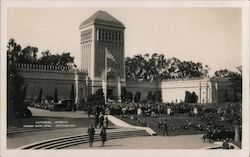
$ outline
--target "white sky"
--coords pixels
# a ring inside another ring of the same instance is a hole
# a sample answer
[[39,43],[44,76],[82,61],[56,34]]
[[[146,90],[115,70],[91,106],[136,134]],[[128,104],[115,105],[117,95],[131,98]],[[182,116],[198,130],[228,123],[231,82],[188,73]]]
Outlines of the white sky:
[[201,62],[208,65],[211,69],[210,74],[217,70],[226,68],[232,70],[236,70],[235,67],[241,65],[242,46],[241,21],[241,8],[34,8],[10,8],[7,15],[8,20],[7,33],[8,39],[13,38],[23,47],[30,45],[38,47],[40,52],[42,51],[49,50],[54,53],[68,51],[75,57],[76,64],[80,67],[80,38],[79,25],[98,10],[102,10],[106,11],[122,22],[125,26],[125,56],[133,56],[134,54],[155,53],[163,53],[168,58],[175,57],[181,60],[191,60],[195,62]]

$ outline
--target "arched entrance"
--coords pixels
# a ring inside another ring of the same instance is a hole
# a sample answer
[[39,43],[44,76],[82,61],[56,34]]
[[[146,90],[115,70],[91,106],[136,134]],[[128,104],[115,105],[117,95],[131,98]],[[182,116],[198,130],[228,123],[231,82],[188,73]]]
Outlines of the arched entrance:
[[121,98],[121,87],[120,78],[116,70],[111,68],[109,68],[106,73],[106,77],[104,74],[103,77],[103,84],[102,84],[105,97],[106,101],[110,101],[112,100],[119,101]]

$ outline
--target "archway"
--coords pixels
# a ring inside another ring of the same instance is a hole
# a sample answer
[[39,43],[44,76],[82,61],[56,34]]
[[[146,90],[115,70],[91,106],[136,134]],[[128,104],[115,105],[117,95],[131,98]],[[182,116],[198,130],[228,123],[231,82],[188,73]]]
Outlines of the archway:
[[121,98],[121,88],[120,77],[115,69],[111,68],[108,68],[105,76],[105,73],[103,73],[103,80],[102,84],[105,97],[105,98],[107,101],[114,100],[120,100]]

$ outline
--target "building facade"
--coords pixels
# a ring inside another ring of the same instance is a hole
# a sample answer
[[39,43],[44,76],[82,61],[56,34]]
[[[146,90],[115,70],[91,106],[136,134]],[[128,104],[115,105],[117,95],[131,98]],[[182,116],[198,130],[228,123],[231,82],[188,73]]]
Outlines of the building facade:
[[227,78],[193,78],[191,79],[177,79],[163,80],[159,82],[145,82],[127,81],[126,83],[126,87],[127,91],[132,92],[134,96],[136,92],[140,92],[141,94],[141,100],[146,100],[150,92],[153,93],[160,91],[162,99],[163,102],[174,103],[185,102],[186,92],[193,93],[197,96],[197,103],[213,103],[222,102],[235,101],[233,100],[234,94],[233,89],[230,82]]
[[125,27],[121,22],[112,16],[108,13],[103,11],[98,11],[91,16],[80,25],[81,43],[81,69],[87,72],[89,78],[90,84],[90,93],[93,94],[97,89],[102,88],[106,91],[103,92],[107,95],[107,98],[111,98],[113,96],[120,98],[121,94],[121,88],[125,86],[125,76],[124,53],[124,31]]
[[15,66],[18,70],[18,74],[22,76],[23,77],[24,85],[25,87],[27,84],[26,94],[26,98],[29,99],[35,100],[39,95],[40,90],[42,89],[42,100],[45,100],[47,96],[48,97],[54,97],[55,91],[56,89],[57,91],[58,99],[69,99],[71,93],[72,87],[73,85],[73,88],[76,100],[83,99],[87,97],[87,87],[88,89],[86,78],[86,73],[80,71],[76,71],[68,67],[54,66],[43,65],[33,64],[16,64]]
[[99,89],[103,89],[107,99],[121,99],[121,89],[125,88],[134,95],[140,91],[141,96],[140,100],[146,100],[148,94],[160,91],[163,102],[179,102],[185,100],[186,92],[195,93],[198,99],[197,103],[207,103],[229,101],[233,94],[229,80],[221,78],[205,78],[170,80],[163,80],[159,82],[145,82],[125,81],[124,40],[124,34],[125,26],[118,20],[105,11],[98,11],[97,12],[84,21],[80,26],[81,65],[80,70],[75,70],[63,67],[40,65],[20,64],[16,65],[21,75],[23,76],[25,84],[28,85],[26,97],[29,98],[37,97],[40,89],[43,89],[43,100],[47,96],[53,96],[56,88],[58,90],[58,99],[69,98],[72,86],[73,85],[75,92],[76,102],[79,99],[86,99],[88,95],[93,94]]

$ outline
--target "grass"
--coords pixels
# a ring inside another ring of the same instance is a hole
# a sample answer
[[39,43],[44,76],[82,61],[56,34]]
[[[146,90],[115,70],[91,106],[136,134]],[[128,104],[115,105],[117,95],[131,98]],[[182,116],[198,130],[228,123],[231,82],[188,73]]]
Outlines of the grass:
[[[122,115],[116,117],[132,125],[142,126],[142,121],[148,126],[154,130],[158,135],[162,135],[163,133],[163,129],[158,127],[158,123],[163,120],[167,122],[169,135],[171,136],[180,135],[199,134],[201,134],[205,132],[206,125],[204,121],[203,123],[199,117],[191,117],[187,114],[178,114],[178,115],[171,116],[173,115],[159,115],[155,117],[146,116],[128,115],[124,118]],[[201,129],[196,126],[201,125]]]

